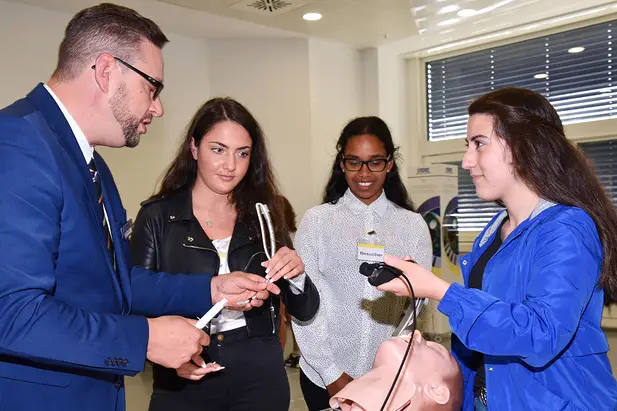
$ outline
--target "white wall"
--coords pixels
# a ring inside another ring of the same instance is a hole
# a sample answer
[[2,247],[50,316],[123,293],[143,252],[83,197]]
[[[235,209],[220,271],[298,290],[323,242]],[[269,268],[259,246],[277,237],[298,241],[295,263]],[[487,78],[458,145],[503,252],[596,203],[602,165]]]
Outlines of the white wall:
[[58,47],[63,36],[64,29],[70,18],[68,14],[60,12],[53,12],[7,2],[0,0],[0,52],[2,56],[2,64],[0,64],[0,107],[3,107],[24,96],[40,82],[47,80],[54,69],[56,64]]
[[312,140],[311,154],[312,178],[312,201],[320,201],[336,154],[336,142],[344,126],[353,118],[364,114],[361,53],[343,45],[318,39],[310,39],[309,44],[311,134]]

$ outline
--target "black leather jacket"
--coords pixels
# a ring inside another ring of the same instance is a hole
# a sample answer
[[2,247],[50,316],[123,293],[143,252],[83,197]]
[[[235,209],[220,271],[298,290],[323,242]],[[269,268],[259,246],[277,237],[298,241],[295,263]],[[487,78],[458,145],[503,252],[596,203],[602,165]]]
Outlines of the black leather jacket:
[[[193,274],[218,273],[220,263],[217,251],[193,214],[191,192],[187,191],[161,199],[145,201],[136,219],[131,238],[131,261],[133,266],[140,266],[157,272]],[[300,321],[307,321],[313,318],[319,308],[319,293],[307,275],[303,293],[297,295],[292,292],[288,281],[280,279],[276,284],[282,289],[280,296],[271,294],[261,307],[244,312],[249,337],[264,337],[276,335],[280,327],[280,297],[288,312]],[[248,228],[237,223],[233,232],[228,254],[228,263],[231,272],[242,271],[265,276],[265,270],[260,264],[267,259],[264,252],[261,239],[250,235]],[[290,240],[286,245],[291,248]]]

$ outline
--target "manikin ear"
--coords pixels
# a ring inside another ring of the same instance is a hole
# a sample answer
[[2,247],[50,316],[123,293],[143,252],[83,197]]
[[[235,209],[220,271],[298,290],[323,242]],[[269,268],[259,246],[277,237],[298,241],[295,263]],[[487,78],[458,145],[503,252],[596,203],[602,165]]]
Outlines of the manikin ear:
[[198,158],[198,148],[196,147],[194,138],[191,138],[191,152],[194,159],[195,160],[199,159]]
[[438,404],[443,405],[448,403],[450,398],[450,391],[448,387],[443,384],[439,383],[437,384],[425,384],[423,388],[423,394],[427,397],[433,401]]

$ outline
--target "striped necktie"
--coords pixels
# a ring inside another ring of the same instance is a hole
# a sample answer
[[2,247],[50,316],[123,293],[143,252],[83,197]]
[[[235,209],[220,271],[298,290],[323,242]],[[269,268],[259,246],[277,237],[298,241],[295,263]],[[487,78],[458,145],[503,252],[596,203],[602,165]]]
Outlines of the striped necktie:
[[114,270],[116,270],[116,263],[111,234],[108,225],[107,219],[105,215],[103,200],[103,196],[102,185],[98,171],[93,157],[88,165],[92,180],[96,187],[97,196],[102,218],[102,222],[105,238],[106,236],[106,246],[111,258]]

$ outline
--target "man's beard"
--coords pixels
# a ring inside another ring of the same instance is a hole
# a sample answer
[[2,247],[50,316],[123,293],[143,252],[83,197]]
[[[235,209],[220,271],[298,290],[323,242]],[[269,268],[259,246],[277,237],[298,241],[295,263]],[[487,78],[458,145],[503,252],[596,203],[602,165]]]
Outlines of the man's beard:
[[112,97],[109,103],[114,117],[121,127],[125,140],[125,147],[134,147],[138,145],[140,141],[140,135],[138,131],[139,126],[146,116],[139,118],[131,113],[127,105],[128,97],[127,99],[126,84],[123,82],[117,91]]

